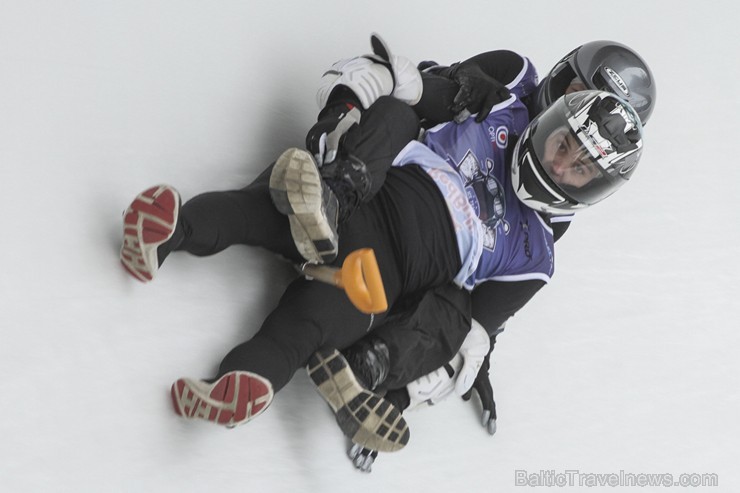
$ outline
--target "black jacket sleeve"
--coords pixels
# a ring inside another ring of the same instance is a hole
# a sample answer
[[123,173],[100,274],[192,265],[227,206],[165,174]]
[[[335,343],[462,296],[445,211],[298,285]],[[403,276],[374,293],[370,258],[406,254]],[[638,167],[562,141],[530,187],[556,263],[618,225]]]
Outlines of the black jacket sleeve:
[[556,242],[563,236],[570,225],[570,222],[556,222],[551,224],[553,232],[554,240]]
[[472,65],[478,66],[483,72],[505,85],[511,83],[520,73],[524,67],[524,58],[520,55],[514,52],[507,50],[498,50],[482,53],[477,55],[457,64],[453,64],[449,69],[452,75],[459,66]]
[[472,295],[472,313],[474,318],[486,329],[490,336],[495,335],[503,324],[520,309],[545,285],[545,281],[535,280],[510,282],[490,281],[483,283],[475,288]]

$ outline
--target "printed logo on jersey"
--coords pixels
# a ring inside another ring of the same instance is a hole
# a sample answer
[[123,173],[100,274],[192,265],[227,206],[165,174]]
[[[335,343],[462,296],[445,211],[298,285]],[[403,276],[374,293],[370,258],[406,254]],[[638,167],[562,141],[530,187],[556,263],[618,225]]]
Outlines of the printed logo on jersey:
[[508,134],[509,132],[507,127],[501,125],[496,131],[496,135],[497,143],[500,148],[506,148],[508,141]]
[[626,97],[630,95],[629,89],[627,85],[618,73],[608,67],[604,67],[605,71],[609,77],[621,91]]
[[509,131],[507,126],[500,126],[495,129],[491,126],[489,126],[488,130],[491,141],[496,143],[498,147],[502,149],[506,148],[508,141],[508,135]]
[[484,230],[483,247],[491,251],[495,249],[499,225],[504,234],[508,234],[511,226],[504,219],[506,208],[505,196],[503,186],[493,174],[495,164],[492,159],[487,159],[485,165],[482,165],[472,151],[468,150],[461,161],[456,164],[459,174],[463,179],[468,201],[483,224]]
[[529,225],[528,220],[524,219],[526,220],[521,221],[520,224],[523,234],[523,240],[524,252],[526,257],[531,260],[532,256],[531,248],[529,238]]

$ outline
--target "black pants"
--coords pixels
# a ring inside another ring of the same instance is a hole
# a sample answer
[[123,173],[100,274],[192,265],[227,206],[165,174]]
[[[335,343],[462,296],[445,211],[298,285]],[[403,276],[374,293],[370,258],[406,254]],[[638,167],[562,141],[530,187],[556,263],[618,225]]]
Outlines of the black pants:
[[[340,265],[349,253],[360,248],[373,248],[377,257],[389,304],[419,296],[430,289],[448,285],[461,266],[453,228],[445,202],[433,181],[423,170],[415,166],[389,170],[391,159],[410,138],[399,135],[416,133],[416,129],[404,122],[417,122],[407,106],[394,100],[385,101],[377,132],[371,126],[375,121],[370,110],[363,117],[363,138],[358,139],[354,152],[360,158],[384,167],[382,173],[388,173],[381,189],[371,201],[362,205],[340,229],[340,246],[335,265]],[[342,291],[322,283],[299,278],[291,283],[278,303],[252,339],[236,347],[226,355],[220,366],[219,375],[234,370],[252,371],[270,380],[275,390],[282,388],[315,350],[323,346],[346,347],[389,318],[386,314],[372,317],[357,311]],[[264,247],[296,262],[302,261],[293,243],[287,218],[275,209],[269,197],[269,168],[252,184],[240,190],[202,194],[184,204],[180,216],[185,237],[178,249],[198,255],[214,254],[235,243]],[[387,125],[404,124],[391,133],[395,138],[388,138]]]
[[448,363],[458,351],[471,327],[471,293],[451,283],[424,292],[421,296],[411,296],[398,302],[383,324],[372,332],[372,337],[379,337],[389,349],[390,366],[387,378],[380,386],[384,389],[398,389]]

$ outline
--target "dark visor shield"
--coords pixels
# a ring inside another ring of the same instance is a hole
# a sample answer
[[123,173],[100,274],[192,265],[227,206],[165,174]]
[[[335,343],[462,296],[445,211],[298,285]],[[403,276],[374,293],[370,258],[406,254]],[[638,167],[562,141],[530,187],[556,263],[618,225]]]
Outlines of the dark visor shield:
[[553,102],[565,94],[566,90],[573,80],[580,75],[574,71],[572,64],[572,59],[578,49],[572,51],[562,58],[552,69],[548,75],[548,84],[547,89],[549,100],[548,102]]
[[557,63],[550,72],[549,77],[549,81],[547,87],[547,93],[550,98],[550,102],[555,101],[564,94],[568,87],[575,78],[578,77],[570,63],[570,58],[567,58]]

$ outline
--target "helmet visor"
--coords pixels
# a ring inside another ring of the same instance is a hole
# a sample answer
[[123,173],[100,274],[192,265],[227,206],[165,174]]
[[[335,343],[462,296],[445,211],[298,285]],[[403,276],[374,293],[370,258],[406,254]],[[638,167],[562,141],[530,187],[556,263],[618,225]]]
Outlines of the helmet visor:
[[[571,106],[573,102],[571,97],[567,96],[558,100],[552,107],[537,118],[531,127],[530,142],[530,149],[536,158],[541,172],[555,189],[559,190],[569,199],[581,204],[594,204],[614,192],[626,180],[625,172],[612,166],[617,153],[604,128],[586,115],[581,115]],[[570,105],[565,102],[571,100]]]
[[[573,82],[579,75],[573,70],[572,60],[578,49],[575,49],[563,57],[552,69],[548,75],[548,84],[546,89],[548,97],[548,104],[555,101],[566,93]],[[587,88],[583,85],[583,89]]]

